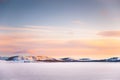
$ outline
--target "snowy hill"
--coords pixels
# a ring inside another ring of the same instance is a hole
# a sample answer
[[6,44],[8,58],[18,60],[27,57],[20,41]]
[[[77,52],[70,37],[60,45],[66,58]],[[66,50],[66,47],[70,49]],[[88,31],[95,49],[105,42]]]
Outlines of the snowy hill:
[[115,57],[103,59],[96,59],[96,60],[88,58],[82,58],[77,60],[72,58],[67,57],[58,59],[53,58],[45,56],[12,56],[10,57],[0,57],[0,62],[8,61],[15,62],[120,62],[120,57]]
[[6,60],[9,61],[14,61],[17,62],[15,61],[22,62],[32,62],[45,61],[52,61],[56,60],[56,59],[45,56],[14,56],[10,57]]

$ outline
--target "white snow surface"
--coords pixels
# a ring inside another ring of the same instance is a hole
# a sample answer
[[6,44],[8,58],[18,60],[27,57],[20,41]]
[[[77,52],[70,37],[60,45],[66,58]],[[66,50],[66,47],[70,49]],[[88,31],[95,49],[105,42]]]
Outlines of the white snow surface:
[[68,62],[62,63],[47,63],[42,62],[38,63],[0,63],[0,80],[120,80],[120,63],[115,63],[99,62],[101,63],[93,62],[82,62],[66,63]]

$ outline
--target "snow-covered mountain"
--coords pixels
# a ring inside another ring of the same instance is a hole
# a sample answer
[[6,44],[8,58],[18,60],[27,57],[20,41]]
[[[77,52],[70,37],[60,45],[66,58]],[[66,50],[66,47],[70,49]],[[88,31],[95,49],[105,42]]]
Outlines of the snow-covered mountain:
[[53,58],[45,56],[12,56],[10,57],[0,57],[1,62],[6,61],[19,62],[120,62],[120,57],[115,57],[104,59],[99,59],[95,60],[88,58],[82,58],[77,60],[72,58],[67,57],[58,59]]
[[77,61],[77,60],[67,57],[65,58],[61,58],[60,60],[64,62],[72,62]]
[[42,61],[52,61],[56,59],[45,56],[13,56],[11,57],[10,57],[6,60],[9,61],[14,61],[25,62],[29,62]]
[[120,57],[114,57],[106,59],[106,61],[111,62],[116,62],[120,61]]
[[91,61],[91,59],[89,58],[83,58],[79,59],[79,61]]
[[0,57],[0,60],[6,60],[10,57]]

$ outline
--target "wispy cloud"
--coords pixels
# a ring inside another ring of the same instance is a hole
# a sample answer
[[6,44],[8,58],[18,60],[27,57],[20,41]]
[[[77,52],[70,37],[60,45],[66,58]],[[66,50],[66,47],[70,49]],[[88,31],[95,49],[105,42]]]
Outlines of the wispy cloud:
[[99,32],[98,35],[100,35],[104,37],[120,37],[120,31],[101,31],[103,32]]
[[29,37],[30,38],[26,37],[20,37],[20,36],[16,38],[7,36],[6,37],[2,36],[0,42],[0,52],[11,55],[16,54],[24,54],[22,55],[26,54],[39,55],[56,56],[58,57],[65,56],[81,56],[79,55],[84,56],[89,56],[94,57],[92,56],[97,55],[101,56],[105,54],[103,53],[106,53],[106,55],[110,55],[113,54],[111,55],[115,54],[114,55],[120,52],[119,47],[120,49],[120,44],[119,40],[111,39],[89,39],[73,40],[41,40],[37,38]]
[[[16,28],[12,27],[13,28],[7,27],[1,27],[0,30],[2,31],[2,30],[6,31],[7,30],[11,31],[11,32],[0,32],[0,52],[8,55],[17,54],[43,55],[52,56],[58,56],[56,57],[65,56],[85,56],[85,57],[89,56],[93,57],[95,55],[100,55],[97,57],[104,55],[105,52],[106,54],[107,55],[118,55],[119,51],[120,53],[119,47],[120,49],[120,43],[118,39],[96,39],[95,37],[91,38],[91,32],[89,34],[89,31],[79,30],[73,29],[74,34],[66,33],[66,31],[68,31],[71,29],[65,29],[65,31],[62,27],[60,31],[60,28],[49,28],[49,26],[45,27],[37,26],[35,27],[29,26],[27,27]],[[120,36],[120,31],[101,31],[103,32],[99,32],[97,36],[99,35],[104,36],[111,36],[115,35]],[[87,37],[89,37],[90,35],[90,38],[83,38],[84,36]],[[93,32],[95,36],[96,35],[95,32]],[[15,30],[15,32],[13,31],[11,30]],[[42,32],[41,30],[42,28]],[[47,28],[47,32],[46,30]],[[86,33],[86,36],[85,35]],[[115,52],[117,53],[114,53]]]
[[72,23],[75,24],[85,24],[81,21],[79,20],[73,20]]

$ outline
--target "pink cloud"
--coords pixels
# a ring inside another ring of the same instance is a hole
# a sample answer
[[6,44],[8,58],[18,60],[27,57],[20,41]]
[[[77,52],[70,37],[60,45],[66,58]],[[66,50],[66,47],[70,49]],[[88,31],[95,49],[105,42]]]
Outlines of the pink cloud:
[[100,32],[97,34],[105,37],[120,37],[120,31],[101,31],[103,32]]

